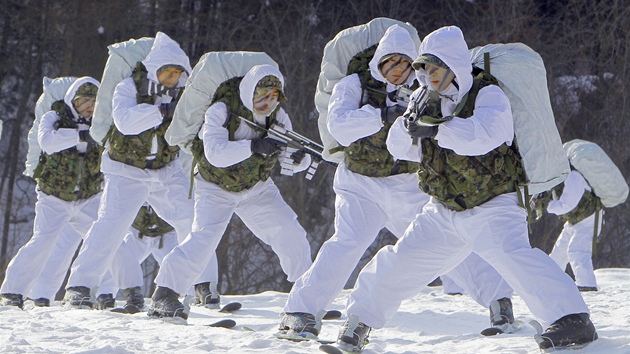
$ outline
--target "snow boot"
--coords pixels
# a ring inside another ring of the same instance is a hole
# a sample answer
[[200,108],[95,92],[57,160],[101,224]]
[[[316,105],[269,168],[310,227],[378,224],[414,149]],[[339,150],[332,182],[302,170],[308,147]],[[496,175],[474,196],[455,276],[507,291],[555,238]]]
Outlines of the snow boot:
[[20,294],[5,293],[0,295],[1,299],[0,306],[16,306],[20,308],[21,309],[23,309],[23,303],[24,305],[23,296]]
[[142,311],[144,307],[144,296],[141,291],[141,289],[138,285],[138,287],[133,287],[122,290],[126,300],[126,303],[124,307],[127,311],[132,314],[137,313]]
[[115,298],[114,300],[113,294],[109,293],[105,294],[101,294],[97,296],[95,303],[95,308],[99,310],[103,310],[111,308],[114,308],[116,305]]
[[544,333],[534,336],[538,343],[539,347],[543,352],[549,349],[579,349],[598,338],[595,328],[587,313],[581,313],[568,315],[561,318],[549,326]]
[[90,288],[83,286],[75,286],[67,288],[63,301],[64,306],[82,309],[93,309],[93,303],[91,300],[90,292]]
[[152,297],[153,302],[147,314],[149,317],[168,318],[173,318],[177,317],[187,321],[188,314],[185,310],[185,306],[179,300],[179,295],[170,288],[158,286]]
[[369,342],[368,337],[372,328],[359,321],[358,317],[355,315],[350,315],[349,317],[340,329],[337,344],[340,349],[350,352],[361,352]]
[[220,308],[220,296],[217,289],[217,282],[203,282],[195,285],[195,303],[204,307],[217,309]]
[[319,334],[321,327],[321,321],[318,321],[314,315],[307,313],[295,312],[293,313],[285,313],[278,328],[281,333],[286,333],[290,335],[294,334],[298,336],[300,335],[304,335],[315,338]]
[[508,298],[500,298],[502,299],[492,301],[489,308],[490,314],[491,325],[494,327],[500,327],[505,325],[509,325],[514,323],[514,319],[511,300]]
[[46,298],[38,298],[33,300],[35,306],[38,307],[50,307],[50,300]]

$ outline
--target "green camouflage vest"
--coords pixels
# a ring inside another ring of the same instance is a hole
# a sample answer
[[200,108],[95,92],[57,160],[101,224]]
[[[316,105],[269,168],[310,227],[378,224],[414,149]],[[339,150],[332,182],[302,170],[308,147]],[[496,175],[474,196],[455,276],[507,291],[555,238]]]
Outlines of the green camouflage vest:
[[[499,195],[517,191],[519,185],[524,183],[526,179],[519,154],[514,144],[508,147],[505,143],[484,155],[478,156],[462,156],[449,149],[441,148],[433,138],[426,138],[421,141],[423,157],[418,172],[419,186],[422,191],[434,197],[448,208],[455,211],[463,211],[482,204]],[[473,114],[475,100],[480,89],[491,84],[498,85],[495,78],[476,67],[473,72],[474,78],[473,84],[462,107],[458,107],[459,112],[457,116],[461,118],[468,118]]]
[[[206,159],[202,140],[197,135],[193,141],[192,151],[200,174],[206,181],[219,185],[222,189],[232,192],[239,192],[250,188],[260,181],[268,180],[277,161],[278,153],[273,154],[266,157],[256,153],[243,161],[228,167],[223,168],[215,167]],[[242,117],[250,121],[254,121],[252,112],[244,106],[241,100],[238,88],[243,77],[235,77],[221,84],[214,95],[212,103],[221,102],[227,106],[228,116],[223,126],[228,129],[230,141],[234,141],[234,134],[242,121],[237,117]],[[279,105],[267,119],[266,128],[270,127],[276,120],[276,115],[281,106]],[[263,138],[267,133],[261,130]]]
[[[602,209],[601,200],[591,191],[587,191],[585,190],[578,204],[574,209],[567,213],[557,216],[562,220],[572,225],[576,224],[583,220],[592,215],[597,211]],[[562,183],[552,189],[556,192],[557,197],[561,197],[564,187],[564,183]]]
[[[386,142],[387,136],[392,124],[386,122],[383,127],[375,134],[357,140],[344,149],[344,161],[347,168],[352,172],[371,177],[385,177],[398,174],[415,172],[418,168],[418,164],[410,161],[396,161],[387,149]],[[369,70],[369,63],[372,58],[378,45],[374,45],[355,55],[349,63],[347,75],[358,74],[361,83],[362,91],[361,105],[368,104],[376,108],[384,109],[386,105],[386,84],[378,81],[373,78]]]
[[[165,140],[164,135],[171,122],[167,121],[155,128],[149,129],[137,135],[124,135],[112,124],[109,137],[109,156],[113,160],[142,169],[148,168],[153,169],[159,169],[171,162],[178,156],[179,150],[179,146],[170,146]],[[147,75],[146,67],[139,61],[133,72],[132,76],[138,90]],[[155,96],[144,96],[138,93],[137,98],[137,104],[154,104],[155,100]],[[155,160],[147,160],[147,157],[151,155],[152,142],[154,137],[157,137],[157,152],[155,156]]]
[[[103,148],[89,142],[85,153],[80,153],[75,146],[52,154],[41,153],[38,165],[34,172],[34,177],[40,190],[47,194],[69,202],[90,198],[102,190],[103,175],[100,170],[101,155]],[[77,129],[79,125],[72,119],[73,115],[69,107],[62,101],[57,101],[51,107],[57,113],[59,120],[53,125],[56,130],[63,128]]]
[[145,236],[150,237],[156,237],[165,234],[174,230],[172,226],[158,216],[155,212],[152,207],[144,205],[146,206],[141,207],[132,225],[132,227],[139,231],[139,237],[141,238]]

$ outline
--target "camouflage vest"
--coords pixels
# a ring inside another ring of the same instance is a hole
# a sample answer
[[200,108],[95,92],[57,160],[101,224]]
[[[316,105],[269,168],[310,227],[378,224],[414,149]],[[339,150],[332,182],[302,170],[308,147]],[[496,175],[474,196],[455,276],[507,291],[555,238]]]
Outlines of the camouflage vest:
[[175,229],[172,226],[158,216],[155,212],[152,207],[144,205],[146,206],[141,207],[132,225],[132,227],[139,231],[139,237],[141,238],[145,236],[150,237],[157,237],[172,231]]
[[[202,140],[197,135],[193,141],[192,151],[197,164],[198,171],[204,180],[219,185],[222,189],[232,192],[239,192],[250,188],[260,181],[268,180],[277,161],[278,153],[273,154],[266,157],[256,153],[244,160],[231,166],[223,168],[215,167],[206,159]],[[241,121],[238,117],[242,117],[250,121],[254,121],[252,112],[244,106],[241,100],[238,88],[243,77],[235,77],[221,84],[214,95],[212,103],[221,102],[225,104],[228,112],[228,116],[223,126],[228,129],[230,141],[234,141],[234,134],[240,125]],[[270,127],[276,120],[276,114],[280,108],[279,104],[276,110],[267,118],[266,128]],[[261,130],[262,136],[266,136],[267,132]]]
[[[86,153],[80,153],[75,146],[52,154],[41,153],[38,165],[34,172],[34,176],[41,191],[47,194],[69,202],[90,198],[102,190],[103,175],[100,170],[101,153],[103,149],[99,145],[88,143]],[[51,106],[60,119],[53,125],[56,130],[63,128],[77,129],[78,126],[69,107],[62,101],[57,101]]]
[[[419,186],[422,191],[434,197],[448,208],[455,211],[463,211],[482,204],[499,195],[517,191],[519,185],[525,183],[526,180],[519,153],[514,144],[510,146],[503,144],[482,156],[462,156],[449,149],[441,148],[433,138],[426,138],[421,141],[423,157],[418,172]],[[461,107],[458,107],[458,118],[469,118],[473,113],[475,100],[480,89],[486,86],[498,84],[495,78],[475,67],[473,84]]]
[[[562,215],[558,216],[560,219],[573,225],[578,223],[602,209],[601,200],[591,191],[587,191],[585,190],[578,204],[574,209],[567,213]],[[553,188],[559,198],[561,196],[564,188],[564,183],[563,183]]]
[[[383,127],[375,134],[357,140],[344,149],[344,161],[347,168],[352,172],[371,177],[385,177],[398,174],[415,172],[418,168],[418,164],[410,161],[395,160],[387,149],[386,142],[387,136],[392,124],[386,122]],[[374,55],[377,45],[374,45],[355,55],[349,63],[347,75],[358,74],[361,84],[362,90],[361,105],[368,104],[376,108],[384,109],[386,105],[386,84],[378,81],[373,78],[369,70],[369,63]]]
[[[112,124],[109,137],[109,156],[113,160],[142,169],[159,169],[171,162],[178,156],[179,150],[179,146],[170,146],[165,140],[164,135],[171,122],[162,122],[158,127],[146,130],[137,135],[124,135]],[[143,80],[146,79],[147,73],[146,69],[142,63],[138,62],[132,74],[136,87],[139,91]],[[137,104],[154,104],[155,98],[153,95],[145,96],[138,93],[137,98]],[[157,137],[157,152],[154,160],[147,160],[147,157],[151,156],[151,149],[154,136]]]

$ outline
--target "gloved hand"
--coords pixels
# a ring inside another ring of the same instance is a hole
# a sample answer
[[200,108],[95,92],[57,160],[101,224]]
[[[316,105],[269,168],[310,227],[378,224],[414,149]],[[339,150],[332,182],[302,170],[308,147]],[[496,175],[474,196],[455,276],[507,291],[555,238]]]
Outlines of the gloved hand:
[[385,123],[392,123],[400,116],[406,111],[406,108],[399,105],[394,105],[392,106],[386,107],[381,109],[381,114],[382,122]]
[[169,103],[164,103],[159,106],[159,109],[163,117],[163,122],[172,120],[177,103],[178,102],[171,102]]
[[266,138],[259,138],[251,140],[251,149],[252,153],[258,153],[264,156],[267,156],[277,152],[284,146],[286,146],[286,143],[281,142],[277,140]]
[[89,132],[89,130],[82,130],[78,132],[80,142],[88,142],[86,143],[93,144],[98,145],[98,144],[91,136]]
[[305,152],[304,150],[300,149],[291,154],[290,157],[294,162],[294,164],[300,164],[304,158],[306,153]]
[[438,126],[430,126],[420,125],[413,123],[409,123],[409,121],[405,119],[404,125],[408,134],[412,137],[417,138],[428,138],[426,137],[432,138],[436,136],[438,130]]

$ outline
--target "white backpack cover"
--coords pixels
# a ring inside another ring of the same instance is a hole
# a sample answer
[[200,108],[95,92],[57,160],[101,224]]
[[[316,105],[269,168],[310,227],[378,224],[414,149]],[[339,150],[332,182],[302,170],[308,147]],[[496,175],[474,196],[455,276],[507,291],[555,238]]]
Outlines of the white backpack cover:
[[112,115],[112,100],[115,87],[123,80],[131,76],[133,70],[136,66],[137,62],[144,60],[150,51],[154,41],[153,37],[144,37],[139,39],[133,39],[108,46],[109,56],[105,66],[99,89],[97,95],[90,134],[99,144],[104,139],[113,123]]
[[490,59],[490,74],[498,80],[500,86],[510,100],[514,121],[516,139],[528,181],[529,194],[534,195],[550,189],[564,181],[570,172],[570,167],[563,149],[561,139],[556,126],[549,95],[546,78],[546,72],[542,58],[532,49],[521,43],[511,43],[507,44],[489,44],[485,46],[473,48],[470,52],[473,65],[484,69],[484,53],[489,53]]
[[205,113],[212,103],[212,99],[218,87],[225,81],[235,77],[242,77],[255,65],[268,64],[278,69],[278,64],[264,52],[256,52],[236,51],[234,52],[209,52],[203,55],[193,69],[191,74],[187,81],[185,89],[175,109],[173,120],[165,134],[166,141],[171,145],[179,145],[185,152],[190,153],[191,143],[199,131],[204,121]]
[[338,152],[331,155],[329,150],[341,145],[331,136],[326,125],[329,101],[334,87],[337,82],[346,76],[349,61],[357,54],[379,42],[383,35],[390,26],[397,24],[409,31],[411,37],[418,48],[421,41],[416,30],[411,24],[387,18],[376,18],[367,23],[342,30],[330,41],[325,45],[321,66],[321,70],[317,84],[315,96],[315,105],[319,115],[318,124],[320,135],[324,148],[322,156],[325,160],[338,163],[343,160],[343,152]]
[[53,79],[44,76],[43,81],[43,91],[36,103],[35,108],[35,119],[27,137],[28,145],[27,158],[25,164],[25,170],[23,174],[29,177],[33,177],[33,173],[38,164],[41,151],[37,138],[38,132],[38,127],[42,116],[52,109],[52,104],[57,101],[63,100],[68,89],[77,78],[75,77],[61,77]]
[[605,152],[595,143],[579,139],[575,139],[565,143],[564,148],[571,165],[582,174],[592,188],[594,192],[600,199],[602,203],[605,207],[613,207],[626,201],[629,191],[629,186],[618,168]]

